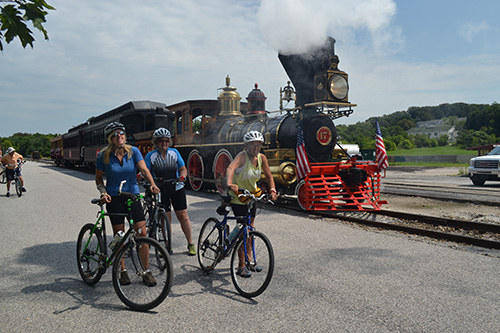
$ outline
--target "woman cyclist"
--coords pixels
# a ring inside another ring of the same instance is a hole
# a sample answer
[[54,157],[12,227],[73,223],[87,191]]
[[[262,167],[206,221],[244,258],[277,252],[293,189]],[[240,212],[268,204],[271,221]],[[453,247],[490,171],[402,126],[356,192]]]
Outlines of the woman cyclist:
[[145,162],[148,169],[150,169],[154,177],[160,177],[166,179],[180,179],[181,181],[175,184],[164,184],[161,188],[161,198],[168,216],[171,222],[171,210],[170,206],[172,205],[180,224],[188,244],[187,246],[189,255],[196,255],[196,249],[192,239],[192,229],[190,220],[188,216],[186,194],[184,188],[184,181],[187,175],[187,169],[181,156],[177,149],[169,147],[172,144],[170,132],[164,128],[158,128],[153,135],[153,143],[156,149],[148,153],[145,158]]
[[[250,131],[244,135],[243,141],[245,145],[245,149],[237,155],[227,168],[227,187],[231,190],[230,194],[232,195],[231,206],[235,216],[244,216],[248,213],[246,203],[241,202],[237,196],[239,188],[243,188],[253,192],[258,192],[257,181],[260,180],[262,171],[263,172],[270,187],[271,197],[273,201],[277,199],[277,194],[273,177],[266,156],[260,153],[264,139],[261,133],[257,131]],[[261,271],[259,266],[245,267],[244,249],[239,249],[239,263],[238,274],[243,277],[251,277],[251,271]],[[255,205],[251,211],[251,225],[253,228],[256,210]]]
[[[136,174],[137,168],[152,185],[151,188],[154,193],[159,193],[159,189],[155,184],[153,178],[145,164],[141,154],[138,148],[126,144],[124,125],[118,122],[112,122],[105,127],[104,132],[109,144],[105,149],[100,152],[97,158],[95,180],[97,187],[101,194],[101,201],[106,203],[106,208],[108,213],[127,213],[126,198],[118,195],[119,188],[121,181],[126,180],[122,190],[134,194],[140,194],[136,178]],[[132,215],[134,219],[134,228],[139,237],[147,237],[145,223],[145,217],[140,201],[136,201],[132,206]],[[114,234],[124,230],[124,216],[110,216],[112,226]],[[123,285],[127,285],[131,283],[123,263],[119,281]],[[156,281],[152,275],[148,270],[143,279],[145,284],[149,286],[156,286]],[[140,254],[146,256],[149,250],[145,247]],[[106,185],[104,185],[103,176],[104,172],[106,175]]]

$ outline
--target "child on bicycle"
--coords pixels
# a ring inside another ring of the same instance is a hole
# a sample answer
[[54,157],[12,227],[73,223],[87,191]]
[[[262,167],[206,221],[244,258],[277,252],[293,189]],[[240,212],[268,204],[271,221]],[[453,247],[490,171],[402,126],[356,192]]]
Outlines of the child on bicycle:
[[[232,197],[231,204],[232,209],[235,216],[245,216],[247,213],[247,205],[238,199],[238,191],[240,187],[253,192],[258,190],[256,182],[260,180],[262,171],[263,172],[270,187],[271,197],[273,201],[277,199],[277,194],[274,181],[266,156],[260,153],[264,139],[261,133],[257,131],[250,131],[244,135],[243,141],[245,145],[245,149],[237,155],[227,168],[227,186]],[[260,267],[256,266],[252,267],[245,267],[244,251],[241,248],[238,253],[239,257],[239,262],[238,275],[245,277],[251,277],[251,271],[259,271]],[[251,225],[253,228],[256,210],[255,205],[251,212]]]
[[[152,192],[159,193],[159,189],[154,182],[153,178],[146,165],[138,148],[126,144],[125,129],[124,125],[118,122],[112,122],[105,127],[104,132],[109,144],[105,149],[100,152],[97,158],[95,180],[97,187],[101,194],[101,201],[106,203],[106,208],[108,213],[127,213],[126,198],[119,196],[119,186],[122,181],[127,180],[124,185],[122,191],[134,194],[141,194],[136,179],[136,170],[138,169],[150,184]],[[134,227],[139,237],[147,237],[144,212],[140,201],[136,201],[132,206],[132,215],[134,219]],[[110,218],[114,234],[124,230],[124,216],[110,216]],[[123,263],[119,281],[121,285],[127,285],[131,283]],[[146,274],[143,278],[145,284],[149,286],[156,286],[156,281],[152,275],[148,270]],[[141,255],[147,255],[149,249],[145,249]],[[106,185],[104,185],[103,174],[106,173]]]
[[[154,177],[160,177],[166,179],[186,179],[187,173],[187,169],[181,156],[177,149],[169,147],[171,144],[171,134],[166,128],[158,128],[153,135],[153,143],[156,149],[148,153],[145,158],[146,165],[151,171]],[[181,225],[182,230],[188,243],[187,247],[189,256],[197,255],[195,245],[192,239],[192,229],[190,220],[187,211],[187,205],[186,194],[184,188],[184,184],[182,181],[175,184],[166,184],[161,187],[161,200],[165,207],[168,216],[171,222],[171,204],[177,217]]]
[[9,147],[6,151],[6,154],[2,157],[1,162],[6,168],[5,173],[6,171],[7,183],[7,190],[6,197],[10,197],[10,185],[12,180],[14,180],[14,176],[16,173],[21,181],[22,186],[21,190],[26,193],[26,189],[24,186],[24,181],[21,175],[21,171],[17,164],[19,160],[23,162],[23,156],[17,152],[13,147]]

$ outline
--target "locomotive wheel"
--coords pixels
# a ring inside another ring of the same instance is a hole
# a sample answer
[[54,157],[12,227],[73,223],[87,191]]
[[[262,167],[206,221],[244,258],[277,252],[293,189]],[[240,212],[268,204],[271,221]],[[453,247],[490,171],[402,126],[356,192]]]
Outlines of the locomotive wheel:
[[301,209],[306,210],[308,210],[312,208],[312,206],[307,206],[305,202],[306,190],[305,192],[306,188],[305,181],[303,180],[296,186],[295,193],[297,197],[297,202],[301,208]]
[[229,151],[222,149],[218,151],[214,160],[214,166],[213,164],[215,186],[216,190],[222,195],[227,193],[227,186],[226,173],[228,165],[232,162],[233,159]]
[[189,183],[191,187],[194,191],[198,191],[202,188],[203,184],[204,166],[203,159],[198,150],[192,150],[187,159],[188,177]]

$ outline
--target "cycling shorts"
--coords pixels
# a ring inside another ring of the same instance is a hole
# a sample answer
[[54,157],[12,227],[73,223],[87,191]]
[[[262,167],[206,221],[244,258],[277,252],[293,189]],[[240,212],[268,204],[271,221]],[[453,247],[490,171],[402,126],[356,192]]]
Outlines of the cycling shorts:
[[7,181],[11,181],[14,180],[14,177],[16,173],[18,177],[21,177],[21,172],[19,168],[15,168],[17,169],[7,169],[5,170],[6,174]]
[[[243,205],[231,203],[231,205],[233,212],[235,216],[244,216],[246,217],[248,209],[246,204]],[[254,205],[250,212],[250,214],[252,218],[255,217],[256,213],[256,205]],[[238,222],[240,222],[239,219]]]
[[163,191],[162,190],[161,195],[162,204],[167,212],[171,210],[171,205],[173,206],[174,210],[174,211],[178,211],[187,209],[187,205],[186,194],[184,188],[181,189],[176,191]]
[[[127,214],[127,206],[126,204],[127,198],[123,196],[112,196],[112,201],[106,204],[106,209],[108,213],[120,213]],[[132,203],[132,216],[135,223],[145,221],[145,217],[142,205],[140,201]],[[125,216],[109,216],[112,225],[119,225],[124,223]]]

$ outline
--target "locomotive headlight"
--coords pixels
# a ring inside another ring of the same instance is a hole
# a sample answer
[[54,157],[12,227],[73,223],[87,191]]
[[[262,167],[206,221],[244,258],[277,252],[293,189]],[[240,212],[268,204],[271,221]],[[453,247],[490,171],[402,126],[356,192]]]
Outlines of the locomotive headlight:
[[329,89],[332,95],[336,98],[341,100],[345,98],[347,96],[349,88],[348,85],[347,81],[342,75],[338,74],[335,74],[330,78],[329,83]]

